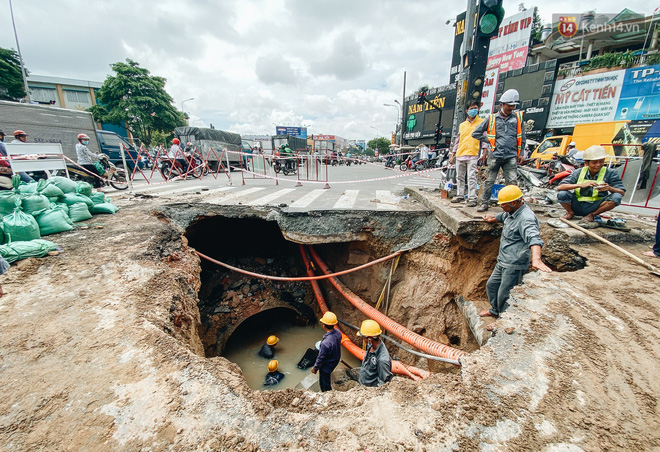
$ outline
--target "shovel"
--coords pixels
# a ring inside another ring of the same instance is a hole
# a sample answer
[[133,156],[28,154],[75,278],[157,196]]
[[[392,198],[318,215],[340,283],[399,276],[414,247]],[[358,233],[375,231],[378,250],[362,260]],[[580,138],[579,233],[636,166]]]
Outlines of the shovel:
[[638,263],[649,269],[652,274],[660,277],[660,269],[648,263],[629,252],[622,248],[616,245],[595,233],[580,226],[563,218],[560,218],[561,221],[578,230],[598,240],[619,251],[632,259]]

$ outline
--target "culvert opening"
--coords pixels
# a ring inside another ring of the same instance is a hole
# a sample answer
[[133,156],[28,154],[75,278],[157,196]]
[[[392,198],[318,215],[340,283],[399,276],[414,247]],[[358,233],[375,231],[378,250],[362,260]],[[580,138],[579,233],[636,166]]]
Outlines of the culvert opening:
[[[489,274],[463,268],[471,258],[455,240],[451,245],[444,243],[405,253],[396,269],[388,262],[342,276],[341,280],[358,295],[374,305],[391,273],[389,306],[381,307],[392,318],[412,331],[432,340],[470,352],[479,347],[454,299],[461,286],[467,285],[469,294],[481,292]],[[233,354],[237,343],[254,349],[246,352],[254,366],[262,365],[255,373],[243,371],[252,388],[262,387],[267,361],[257,356],[258,349],[275,330],[265,326],[259,317],[274,318],[280,308],[294,317],[296,325],[316,325],[321,313],[308,281],[278,282],[244,275],[202,260],[201,287],[199,293],[199,309],[202,324],[199,333],[207,357],[224,356],[238,360]],[[190,245],[203,254],[243,269],[269,275],[298,277],[306,274],[298,245],[285,240],[276,222],[252,218],[230,218],[216,216],[200,220],[190,226],[186,233]],[[366,241],[317,245],[316,249],[335,272],[352,268],[390,253],[388,244]],[[322,281],[321,289],[331,310],[353,325],[359,325],[367,316],[348,303],[328,282]],[[388,343],[387,347],[394,359],[436,372],[455,368],[415,356]],[[290,360],[293,372],[304,351],[322,337],[322,328],[312,326],[310,336]],[[483,268],[488,259],[494,260],[497,248],[477,245],[476,259],[471,262],[472,267]],[[343,326],[342,330],[360,347],[361,343],[353,329]],[[278,317],[278,328],[286,328],[291,319]],[[242,324],[253,325],[254,326],[238,329]],[[280,350],[284,350],[284,343],[280,343]]]

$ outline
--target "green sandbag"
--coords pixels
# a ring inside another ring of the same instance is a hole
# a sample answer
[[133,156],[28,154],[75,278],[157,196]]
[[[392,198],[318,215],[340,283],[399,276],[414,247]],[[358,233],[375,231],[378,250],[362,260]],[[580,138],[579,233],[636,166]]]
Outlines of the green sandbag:
[[69,217],[68,212],[56,206],[51,206],[35,215],[42,236],[68,231],[74,229],[73,223]]
[[60,176],[53,176],[48,179],[50,182],[59,188],[65,193],[77,193],[77,183],[67,178]]
[[31,215],[26,214],[20,209],[21,200],[17,198],[15,211],[3,218],[3,226],[7,240],[11,242],[16,241],[28,241],[40,238],[40,232],[38,224],[35,218]]
[[4,191],[0,193],[0,215],[6,215],[12,213],[16,207],[15,204],[16,199],[20,199],[20,195],[17,194],[12,191],[8,192]]
[[48,197],[49,201],[52,203],[57,203],[59,201],[60,197],[58,196],[51,196],[53,197]]
[[89,211],[88,207],[85,203],[81,202],[69,206],[69,216],[73,223],[74,222],[84,221],[92,218],[92,214]]
[[0,244],[5,243],[6,239],[4,232],[4,230],[1,220],[0,223]]
[[36,193],[34,194],[28,194],[23,196],[22,204],[22,208],[24,212],[28,214],[32,214],[37,211],[45,209],[49,207],[50,203],[49,199],[45,196]]
[[59,202],[52,204],[53,209],[54,208],[58,208],[64,211],[67,215],[68,216],[69,211],[69,207],[67,204]]
[[86,196],[81,194],[66,193],[61,197],[61,201],[70,206],[76,203],[81,202],[85,203],[89,207],[93,206],[94,202],[90,198]]
[[[54,197],[58,198],[64,195],[64,193],[59,187],[48,180],[43,179],[39,181],[40,186],[37,187],[37,192],[49,198]],[[42,182],[46,182],[43,185]]]
[[19,185],[17,189],[19,193],[24,194],[32,194],[37,193],[37,187],[38,185],[35,181],[31,183]]
[[118,209],[118,207],[110,203],[98,203],[100,204],[96,204],[90,208],[89,209],[90,213],[95,214],[115,214]]
[[90,197],[94,204],[99,204],[108,202],[108,199],[107,199],[105,194],[101,192],[94,192]]
[[29,241],[18,241],[3,245],[0,245],[0,254],[10,263],[30,257],[43,257],[50,251],[56,250],[56,245],[52,242],[40,239],[36,239]]
[[77,193],[80,194],[84,195],[88,197],[92,195],[92,185],[86,182],[78,182],[77,185]]

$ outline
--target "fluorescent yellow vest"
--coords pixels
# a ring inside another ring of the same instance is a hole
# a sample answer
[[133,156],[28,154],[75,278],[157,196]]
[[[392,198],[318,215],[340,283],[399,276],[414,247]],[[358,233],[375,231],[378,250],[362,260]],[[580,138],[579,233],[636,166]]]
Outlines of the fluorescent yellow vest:
[[472,137],[472,133],[474,130],[484,119],[478,116],[470,123],[468,120],[463,121],[459,126],[460,137],[456,157],[467,156],[479,156],[480,141]]

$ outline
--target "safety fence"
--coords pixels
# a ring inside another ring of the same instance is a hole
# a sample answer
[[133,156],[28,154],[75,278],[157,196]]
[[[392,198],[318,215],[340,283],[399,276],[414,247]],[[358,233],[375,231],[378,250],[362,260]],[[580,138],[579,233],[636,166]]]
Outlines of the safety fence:
[[616,165],[615,169],[618,173],[626,190],[623,200],[621,205],[626,206],[647,209],[660,210],[660,187],[659,182],[660,176],[660,158],[656,157],[651,158],[643,156],[643,152],[635,152],[629,148],[637,148],[642,146],[640,145],[607,143],[601,145],[607,147],[625,147],[627,152],[639,155],[617,155],[616,158],[610,158],[608,164],[610,168]]

